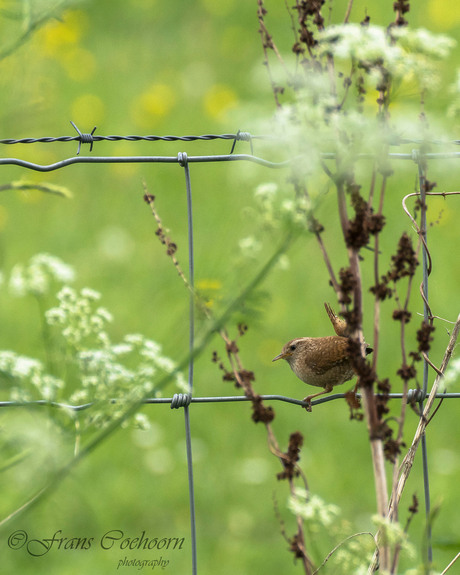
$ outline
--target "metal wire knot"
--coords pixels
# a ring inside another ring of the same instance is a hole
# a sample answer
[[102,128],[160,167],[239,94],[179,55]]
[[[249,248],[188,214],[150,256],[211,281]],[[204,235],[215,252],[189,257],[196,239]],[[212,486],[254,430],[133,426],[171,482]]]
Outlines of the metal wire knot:
[[187,153],[183,152],[179,152],[178,155],[178,160],[179,164],[181,167],[185,167],[187,165],[188,161]]
[[423,398],[423,391],[420,389],[410,389],[407,395],[407,399],[408,403],[410,403],[414,401],[416,402],[420,402]]
[[97,128],[96,126],[94,127],[91,133],[82,133],[79,129],[73,121],[70,122],[79,135],[79,143],[77,153],[78,156],[80,153],[82,143],[83,144],[90,144],[90,152],[92,151],[94,140],[93,135],[95,131]]
[[180,394],[174,394],[174,395],[171,401],[170,408],[173,409],[178,409],[181,407],[187,407],[191,402],[192,397],[191,394],[184,394],[178,393]]
[[237,141],[247,141],[250,143],[251,155],[253,155],[253,148],[252,137],[251,133],[238,130],[233,140],[232,149],[231,147],[230,155],[233,154],[236,144]]

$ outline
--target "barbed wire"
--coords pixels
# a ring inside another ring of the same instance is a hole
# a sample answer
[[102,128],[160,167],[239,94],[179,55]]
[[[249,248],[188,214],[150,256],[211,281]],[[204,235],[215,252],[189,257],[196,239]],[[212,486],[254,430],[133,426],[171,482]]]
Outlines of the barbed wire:
[[15,138],[1,139],[0,144],[8,145],[65,142],[71,142],[75,141],[79,142],[77,153],[79,155],[82,144],[89,144],[91,152],[94,142],[103,141],[117,142],[118,141],[128,141],[132,142],[147,141],[151,142],[162,141],[172,142],[175,141],[185,141],[187,142],[200,140],[205,141],[218,140],[233,140],[232,153],[237,141],[246,141],[250,143],[252,149],[252,140],[259,139],[272,140],[277,138],[275,136],[267,135],[255,135],[248,132],[238,130],[235,134],[228,133],[224,134],[186,135],[182,136],[168,135],[161,136],[157,135],[95,135],[96,127],[89,133],[83,133],[72,120],[71,123],[78,134],[74,136],[41,137],[35,138],[31,137],[27,138]]
[[244,132],[238,138],[236,134],[215,134],[178,136],[170,135],[161,136],[155,135],[110,135],[106,136],[98,135],[91,134],[83,134],[77,136],[42,137],[34,138],[4,139],[0,140],[0,144],[10,145],[21,144],[49,143],[79,141],[82,143],[90,143],[100,141],[188,141],[221,139],[226,140],[245,140],[258,137],[256,136],[248,135],[248,138],[243,138]]
[[[145,141],[150,142],[176,142],[181,141],[185,142],[200,141],[229,140],[234,141],[230,153],[232,154],[238,141],[250,142],[252,155],[253,140],[268,140],[282,142],[287,138],[271,134],[253,134],[247,131],[239,130],[235,133],[192,135],[119,135],[95,135],[96,126],[88,133],[82,132],[73,121],[69,121],[78,134],[71,136],[48,136],[40,137],[8,138],[0,139],[0,144],[7,145],[45,143],[78,142],[77,156],[81,152],[81,144],[89,144],[92,152],[94,143],[103,141],[114,142],[122,141],[135,142]],[[442,140],[438,139],[428,140],[405,138],[395,135],[388,143],[392,146],[411,144],[420,145],[424,144],[439,145],[460,145],[460,140]],[[402,157],[410,159],[412,155],[408,154],[402,156],[395,154],[395,158]],[[424,157],[431,158],[434,154],[426,153]],[[454,157],[458,157],[457,153],[453,152],[447,155],[455,154]]]

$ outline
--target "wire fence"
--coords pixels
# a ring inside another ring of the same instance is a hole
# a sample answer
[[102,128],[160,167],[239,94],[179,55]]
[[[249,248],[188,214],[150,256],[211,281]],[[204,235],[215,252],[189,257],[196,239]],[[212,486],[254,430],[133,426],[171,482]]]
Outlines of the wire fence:
[[[118,135],[95,135],[96,127],[89,133],[83,133],[72,121],[71,123],[78,135],[67,136],[12,139],[0,139],[1,145],[78,142],[76,155],[48,165],[39,164],[13,157],[0,158],[0,165],[12,165],[41,172],[47,172],[61,169],[73,164],[158,163],[178,164],[184,171],[188,220],[188,240],[189,282],[191,289],[189,308],[189,336],[188,393],[175,395],[170,398],[145,398],[143,404],[170,404],[171,409],[184,408],[184,415],[190,510],[190,522],[193,575],[197,574],[196,516],[193,477],[193,461],[191,440],[190,405],[194,403],[243,402],[253,400],[245,396],[193,397],[195,333],[195,302],[193,294],[195,270],[194,254],[193,206],[190,167],[192,163],[227,162],[239,161],[252,162],[271,169],[287,168],[294,162],[298,161],[299,157],[277,162],[267,160],[254,154],[254,142],[258,140],[276,140],[272,135],[254,135],[248,132],[239,131],[235,133],[179,136],[133,135],[122,136]],[[109,142],[125,141],[132,142],[187,142],[224,140],[232,142],[229,154],[189,156],[184,151],[175,156],[80,156],[81,147],[88,144],[90,153],[95,143],[104,141]],[[428,160],[460,158],[460,152],[450,151],[423,153],[417,148],[406,153],[388,152],[388,160],[410,160],[417,165],[421,201],[424,202],[424,175],[421,162]],[[0,408],[18,408],[34,405],[68,409],[75,411],[90,409],[94,404],[71,405],[43,400],[26,402],[14,401],[0,401]],[[423,413],[423,404],[428,395],[428,362],[425,357],[422,389],[410,389],[408,394],[392,393],[387,397],[398,399],[406,398],[408,402],[418,402]],[[430,516],[430,494],[427,445],[423,434],[422,442],[423,476],[426,516]],[[423,294],[425,319],[429,317],[427,244],[423,243]],[[281,395],[260,395],[261,400],[285,402],[306,407],[306,402]],[[346,397],[339,393],[313,400],[311,405],[318,405]],[[391,144],[395,146],[406,144],[421,146],[428,143],[421,140],[399,139]],[[238,142],[247,142],[250,147],[250,153],[234,153]],[[432,145],[460,146],[460,140],[428,142]],[[436,398],[443,399],[460,398],[460,393],[444,393],[436,393]],[[431,533],[428,533],[428,560],[432,561]],[[322,159],[335,159],[335,153],[322,153]],[[359,154],[361,159],[373,159],[373,154]]]

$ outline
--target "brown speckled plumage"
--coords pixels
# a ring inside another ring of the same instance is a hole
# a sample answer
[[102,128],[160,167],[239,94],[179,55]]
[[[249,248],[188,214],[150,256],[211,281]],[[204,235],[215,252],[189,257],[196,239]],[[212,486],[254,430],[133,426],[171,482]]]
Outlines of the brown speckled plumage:
[[285,359],[299,379],[308,384],[320,387],[326,387],[331,381],[333,385],[339,385],[351,379],[354,373],[352,368],[348,351],[348,341],[346,337],[334,336],[314,338],[306,337],[293,339],[285,345],[280,355],[272,360]]
[[[342,319],[338,318],[329,305],[325,304],[326,310],[337,335],[322,337],[303,337],[294,339],[285,344],[280,354],[271,361],[285,359],[289,364],[292,370],[299,379],[310,385],[323,388],[325,390],[307,397],[303,400],[309,404],[312,398],[330,392],[334,387],[352,379],[354,375],[348,344],[347,331],[347,323]],[[372,352],[371,348],[366,347],[366,354]]]

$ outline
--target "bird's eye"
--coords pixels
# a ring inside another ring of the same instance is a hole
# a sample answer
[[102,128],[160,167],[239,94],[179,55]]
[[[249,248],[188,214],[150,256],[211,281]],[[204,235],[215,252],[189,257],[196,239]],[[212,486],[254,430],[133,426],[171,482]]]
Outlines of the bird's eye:
[[296,345],[295,344],[291,344],[290,346],[290,350],[293,351],[296,349]]

